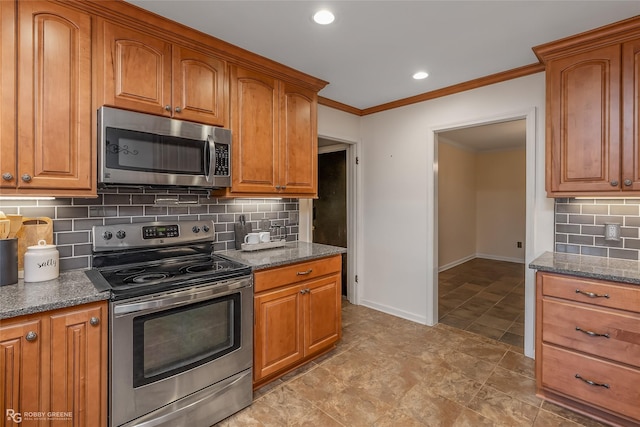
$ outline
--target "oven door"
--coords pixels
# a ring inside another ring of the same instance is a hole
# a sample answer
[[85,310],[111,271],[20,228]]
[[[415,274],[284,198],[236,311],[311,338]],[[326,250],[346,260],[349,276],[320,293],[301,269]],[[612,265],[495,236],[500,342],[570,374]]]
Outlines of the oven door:
[[[201,287],[113,302],[111,306],[110,363],[110,425],[118,426],[168,405],[251,368],[252,364],[252,342],[253,312],[251,278],[243,278]],[[249,402],[251,398],[251,385],[247,390]]]

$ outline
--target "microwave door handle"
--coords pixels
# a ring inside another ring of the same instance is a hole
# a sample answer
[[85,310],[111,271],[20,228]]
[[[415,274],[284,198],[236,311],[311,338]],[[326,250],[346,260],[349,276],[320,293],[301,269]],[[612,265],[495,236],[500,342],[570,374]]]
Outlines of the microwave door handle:
[[[205,152],[205,166],[206,178],[207,182],[212,183],[214,179],[216,155],[215,150],[215,142],[210,134],[207,138]],[[208,156],[208,166],[206,160]]]

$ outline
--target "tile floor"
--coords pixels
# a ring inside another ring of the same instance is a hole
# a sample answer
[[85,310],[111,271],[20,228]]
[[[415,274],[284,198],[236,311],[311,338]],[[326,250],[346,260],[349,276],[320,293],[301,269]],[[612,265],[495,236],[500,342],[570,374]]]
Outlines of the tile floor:
[[535,397],[534,363],[511,345],[443,324],[432,327],[425,326],[343,301],[343,338],[336,349],[317,360],[254,393],[254,404],[220,423],[217,427],[278,426],[343,427],[376,426],[410,427],[415,426],[530,426],[543,427],[598,426],[602,425]]
[[524,264],[476,258],[455,267],[439,273],[439,321],[445,324],[482,335],[523,349],[524,341]]

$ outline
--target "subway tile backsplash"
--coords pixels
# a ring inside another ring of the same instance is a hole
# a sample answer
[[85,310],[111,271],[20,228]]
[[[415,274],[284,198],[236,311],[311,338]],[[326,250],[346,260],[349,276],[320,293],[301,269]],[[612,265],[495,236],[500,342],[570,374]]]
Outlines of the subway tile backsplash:
[[[555,252],[571,253],[604,257],[636,260],[640,259],[640,199],[591,199],[559,198],[555,201]],[[605,240],[605,227],[607,223],[620,224],[620,241]]]
[[[206,191],[188,190],[154,190],[122,187],[98,190],[98,198],[57,198],[53,200],[0,200],[0,210],[7,214],[19,214],[25,217],[38,217],[45,216],[53,219],[54,227],[54,241],[60,254],[60,270],[68,270],[90,267],[90,258],[92,250],[91,229],[94,225],[103,225],[155,221],[193,220],[212,219],[216,225],[216,239],[214,250],[235,249],[234,223],[244,214],[247,221],[257,228],[259,219],[270,219],[272,225],[284,226],[283,233],[288,241],[298,240],[298,224],[290,221],[291,213],[299,210],[298,199],[234,199],[208,198]],[[185,205],[169,205],[174,200],[178,200]]]

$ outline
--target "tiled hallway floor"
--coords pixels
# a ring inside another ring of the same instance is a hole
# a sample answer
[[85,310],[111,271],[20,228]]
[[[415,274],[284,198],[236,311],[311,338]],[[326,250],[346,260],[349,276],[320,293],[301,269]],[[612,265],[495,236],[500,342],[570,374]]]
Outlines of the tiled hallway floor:
[[336,350],[256,392],[251,406],[218,424],[219,427],[274,426],[348,427],[375,426],[411,427],[416,426],[537,426],[596,426],[600,424],[536,398],[533,362],[506,344],[442,324],[432,328],[343,301],[343,338]]
[[477,258],[439,273],[439,321],[448,325],[475,333],[512,345],[523,348],[524,340],[524,264]]

